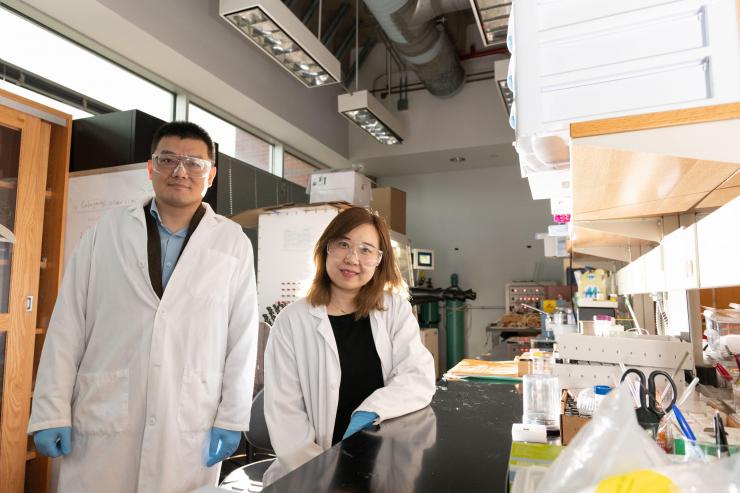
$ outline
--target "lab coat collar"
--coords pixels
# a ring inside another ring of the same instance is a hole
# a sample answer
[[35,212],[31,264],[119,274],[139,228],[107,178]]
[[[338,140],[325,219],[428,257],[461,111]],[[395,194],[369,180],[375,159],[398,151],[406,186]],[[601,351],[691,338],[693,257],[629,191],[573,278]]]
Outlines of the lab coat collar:
[[[371,310],[370,315],[370,323],[374,342],[381,361],[381,367],[385,376],[389,375],[392,368],[392,363],[390,356],[392,351],[391,344],[386,328],[386,323],[383,316],[383,312],[376,310]],[[309,303],[309,312],[315,319],[315,323],[314,328],[323,338],[337,359],[337,363],[339,363],[339,357],[336,342],[325,305],[314,306]],[[389,304],[389,297],[386,297],[385,302]]]
[[328,318],[328,314],[325,305],[318,305],[314,306],[307,301],[309,304],[309,313],[315,317],[321,319]]
[[[143,224],[145,223],[144,210],[144,206],[154,199],[154,195],[131,204],[128,209],[129,214],[134,217]],[[215,212],[207,202],[200,202],[205,208],[205,213],[197,229],[195,230],[201,229],[200,226],[205,224],[212,225],[216,224]]]
[[319,333],[324,340],[326,345],[330,348],[336,359],[337,363],[339,363],[339,357],[336,342],[331,325],[328,317],[328,313],[325,305],[320,305],[314,306],[309,303],[309,312],[315,319],[314,329]]

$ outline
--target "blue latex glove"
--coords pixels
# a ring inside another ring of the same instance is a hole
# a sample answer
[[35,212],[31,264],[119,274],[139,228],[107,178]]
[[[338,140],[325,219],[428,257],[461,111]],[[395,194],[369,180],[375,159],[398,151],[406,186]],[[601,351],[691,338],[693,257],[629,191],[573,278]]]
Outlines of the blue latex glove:
[[231,456],[237,449],[241,439],[241,432],[214,427],[211,430],[210,437],[209,455],[206,466],[210,467],[218,463]]
[[356,411],[352,416],[348,427],[343,436],[343,440],[363,429],[370,428],[375,420],[379,417],[377,413],[364,411]]
[[34,433],[33,438],[36,449],[39,453],[52,458],[69,454],[72,450],[72,427],[59,427],[40,430]]

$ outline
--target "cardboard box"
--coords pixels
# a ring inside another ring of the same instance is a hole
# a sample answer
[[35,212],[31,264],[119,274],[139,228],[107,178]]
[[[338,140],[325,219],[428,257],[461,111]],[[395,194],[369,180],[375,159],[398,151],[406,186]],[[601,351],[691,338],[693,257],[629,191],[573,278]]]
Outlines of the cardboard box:
[[438,329],[434,328],[421,329],[421,336],[423,345],[428,349],[434,358],[435,374],[436,378],[440,377],[439,363],[438,336]]
[[386,221],[391,230],[395,231],[402,234],[406,235],[406,194],[404,191],[390,187],[382,187],[372,189],[372,198],[370,207],[378,212]]
[[[246,210],[233,215],[228,218],[242,226],[242,228],[253,229],[257,228],[260,215],[271,211],[280,210],[291,208],[306,207],[306,205],[304,204],[285,203],[279,205]],[[311,204],[314,206],[329,205],[335,207],[341,211],[352,206],[348,203],[344,202],[328,202],[326,203],[321,203]]]
[[572,399],[570,399],[567,391],[563,389],[561,396],[561,412],[560,416],[561,444],[566,445],[572,441],[580,429],[584,427],[589,422],[591,418],[578,415],[575,409],[575,404]]
[[351,170],[343,170],[341,171],[321,171],[312,174],[309,184],[310,204],[317,203],[343,201],[357,206],[366,207],[370,205],[372,192],[371,193],[372,183],[368,177]]
[[521,355],[517,361],[518,377],[522,377],[532,372],[532,360],[529,358],[521,357]]
[[545,286],[546,294],[547,299],[557,300],[559,295],[564,301],[569,302],[571,301],[571,286],[563,285],[554,285],[550,286]]

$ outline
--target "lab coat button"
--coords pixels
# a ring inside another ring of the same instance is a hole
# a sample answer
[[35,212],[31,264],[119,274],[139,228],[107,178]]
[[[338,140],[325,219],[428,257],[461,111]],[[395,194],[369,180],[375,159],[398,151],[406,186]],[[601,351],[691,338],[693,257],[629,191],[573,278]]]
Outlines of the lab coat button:
[[156,424],[156,418],[154,417],[150,417],[148,420],[149,425],[151,426],[155,426]]
[[137,264],[139,268],[144,268],[144,263],[143,261],[139,261],[138,264]]

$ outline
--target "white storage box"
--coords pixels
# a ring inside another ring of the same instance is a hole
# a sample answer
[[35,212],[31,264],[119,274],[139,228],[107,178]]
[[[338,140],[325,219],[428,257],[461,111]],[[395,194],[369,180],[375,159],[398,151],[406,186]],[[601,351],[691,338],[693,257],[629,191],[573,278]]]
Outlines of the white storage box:
[[311,175],[310,186],[310,203],[320,203],[327,202],[344,201],[354,205],[366,207],[370,205],[372,195],[371,190],[371,180],[367,177],[355,171],[349,170],[344,171],[324,172],[318,172]]

